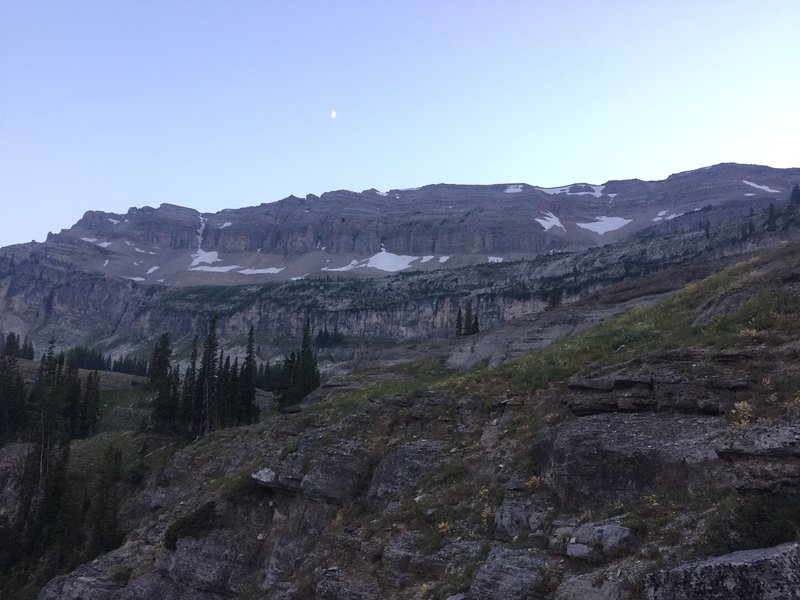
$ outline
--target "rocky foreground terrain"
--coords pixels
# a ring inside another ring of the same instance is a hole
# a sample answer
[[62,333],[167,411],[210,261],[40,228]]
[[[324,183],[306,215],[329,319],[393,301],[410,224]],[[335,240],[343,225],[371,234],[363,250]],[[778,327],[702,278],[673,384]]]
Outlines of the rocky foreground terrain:
[[[775,207],[724,217],[713,207],[665,229],[645,229],[613,245],[563,251],[516,262],[484,264],[370,280],[300,281],[259,286],[190,288],[144,285],[79,269],[69,256],[22,255],[18,248],[0,258],[4,325],[23,324],[32,336],[74,330],[111,348],[132,347],[132,340],[169,330],[186,337],[218,313],[223,339],[235,342],[248,322],[258,323],[263,348],[296,335],[304,317],[340,328],[351,341],[338,357],[329,356],[324,384],[290,412],[268,414],[257,424],[217,431],[188,444],[142,426],[151,399],[138,379],[116,375],[104,398],[101,434],[71,443],[69,479],[90,486],[105,448],[112,443],[121,449],[124,475],[119,482],[121,545],[91,561],[26,589],[38,599],[376,599],[381,598],[623,600],[800,598],[800,340],[800,220],[792,203],[775,200]],[[13,525],[26,445],[8,444],[0,449],[0,524]],[[478,335],[454,338],[454,312],[468,301],[480,312],[482,328]],[[547,301],[554,286],[564,291],[562,303]]]

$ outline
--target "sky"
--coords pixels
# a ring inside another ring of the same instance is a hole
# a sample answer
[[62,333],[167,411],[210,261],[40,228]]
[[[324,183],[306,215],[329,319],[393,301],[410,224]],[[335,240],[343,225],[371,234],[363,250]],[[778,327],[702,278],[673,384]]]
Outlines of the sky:
[[45,238],[48,232],[70,227],[89,209],[125,213],[129,207],[173,203],[209,212],[334,190],[397,189],[436,183],[528,183],[542,187],[630,178],[659,180],[677,172],[728,161],[800,168],[800,2],[796,0],[674,0],[666,3],[637,0],[423,0],[72,0],[68,1],[1,0],[0,9],[0,246]]

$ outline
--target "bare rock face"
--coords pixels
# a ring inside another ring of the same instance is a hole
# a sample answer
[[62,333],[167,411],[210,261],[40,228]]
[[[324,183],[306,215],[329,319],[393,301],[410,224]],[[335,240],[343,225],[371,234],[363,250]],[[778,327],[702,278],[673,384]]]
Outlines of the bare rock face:
[[545,565],[545,560],[544,556],[534,551],[515,551],[503,548],[495,548],[490,553],[486,561],[479,570],[467,594],[467,600],[504,600],[512,598],[524,598],[532,600],[547,598],[543,573]]
[[388,513],[395,512],[399,507],[400,500],[404,492],[418,484],[424,476],[442,460],[445,451],[444,444],[435,440],[420,439],[408,443],[387,454],[375,470],[367,497],[368,506],[372,511]]
[[746,550],[683,565],[676,568],[651,574],[646,578],[646,592],[648,600],[672,600],[679,597],[688,600],[787,600],[800,598],[800,544],[791,543],[765,549]]
[[659,485],[686,490],[689,485],[708,474],[705,463],[718,460],[712,442],[726,427],[724,418],[658,414],[625,414],[615,413],[594,415],[575,419],[555,428],[548,437],[537,444],[534,450],[534,458],[549,484],[554,488],[565,505],[575,507],[597,506],[598,502],[610,504],[635,500],[653,491]]

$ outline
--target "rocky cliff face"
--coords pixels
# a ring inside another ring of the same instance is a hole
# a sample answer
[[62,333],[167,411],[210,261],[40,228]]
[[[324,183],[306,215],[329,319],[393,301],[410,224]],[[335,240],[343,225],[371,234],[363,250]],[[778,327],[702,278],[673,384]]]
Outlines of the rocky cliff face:
[[[766,212],[715,227],[712,235],[697,227],[659,234],[648,230],[626,242],[578,251],[553,253],[530,260],[403,274],[376,279],[321,279],[246,286],[171,287],[150,285],[78,270],[70,260],[41,248],[27,257],[0,255],[0,327],[29,335],[40,348],[52,337],[63,347],[79,344],[98,344],[110,353],[131,351],[133,343],[144,343],[143,351],[148,353],[150,340],[167,330],[181,343],[188,343],[195,334],[204,335],[212,316],[218,314],[220,335],[231,345],[240,344],[252,324],[260,346],[279,348],[284,341],[295,343],[307,318],[315,331],[326,327],[362,344],[380,341],[454,337],[456,313],[470,304],[485,330],[544,310],[550,290],[559,287],[568,303],[630,277],[696,263],[699,258],[718,261],[790,238],[797,233],[797,224],[789,221],[775,231],[766,231]],[[666,289],[673,289],[699,274],[686,266],[686,275],[670,278]],[[84,244],[66,241],[58,247],[83,249]],[[754,232],[742,238],[742,227],[749,224]],[[700,218],[706,218],[710,211],[703,211]]]

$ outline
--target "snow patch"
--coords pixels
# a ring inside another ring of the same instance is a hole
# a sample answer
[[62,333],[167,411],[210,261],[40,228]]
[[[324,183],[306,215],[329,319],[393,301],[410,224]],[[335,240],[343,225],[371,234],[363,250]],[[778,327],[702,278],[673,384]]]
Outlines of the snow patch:
[[744,193],[744,196],[749,197],[755,196],[757,194],[753,193]]
[[109,260],[107,259],[106,259],[103,264],[103,267],[105,267],[109,264]]
[[659,217],[664,217],[670,211],[664,210],[660,211],[659,212],[657,215]]
[[108,221],[112,223],[114,225],[119,224],[120,222],[119,220],[111,218],[108,218]]
[[488,256],[487,259],[489,263],[502,263],[504,259],[505,258],[501,257]]
[[84,237],[80,238],[83,241],[91,243],[95,243],[97,242],[97,238],[93,238]]
[[[208,270],[196,268],[198,265],[205,264],[212,264],[216,262],[222,262],[218,255],[217,251],[202,251],[203,235],[205,230],[207,219],[201,216],[199,218],[200,224],[197,230],[197,244],[198,248],[196,252],[191,255],[192,261],[190,266],[190,270]],[[230,267],[234,269],[239,267]],[[218,267],[214,269],[221,269]],[[222,272],[226,271],[218,271]]]
[[159,266],[154,266],[147,270],[146,274],[149,275],[151,274],[160,268]]
[[[537,187],[536,189],[550,195],[566,194],[569,195],[591,195],[597,198],[602,196],[605,185],[579,184],[572,184],[570,185],[553,188],[545,188]],[[588,191],[584,190],[572,192],[571,189],[576,187],[588,187],[592,188],[592,191]]]
[[211,266],[198,266],[188,269],[192,271],[215,272],[224,273],[237,269],[241,269],[241,266],[237,265],[232,265],[228,266],[219,266],[215,267]]
[[508,185],[506,189],[505,188],[505,193],[519,193],[523,191],[523,187],[522,184],[511,184],[513,185]]
[[542,212],[546,216],[543,218],[535,218],[534,220],[538,222],[546,231],[553,227],[560,227],[566,232],[565,228],[558,218],[551,212]]
[[443,263],[447,262],[450,258],[450,256],[441,256],[439,259],[439,263]]
[[100,242],[96,244],[96,245],[102,248],[106,248],[112,244],[114,242]]
[[374,190],[376,194],[383,197],[387,197],[388,196],[388,192],[384,191]]
[[279,273],[285,269],[286,267],[280,268],[269,267],[271,268],[254,269],[250,268],[239,271],[239,273],[247,275],[266,274],[275,274]]
[[675,213],[668,215],[666,218],[666,220],[671,220],[683,215],[684,213]]
[[134,247],[134,250],[139,253],[147,253],[147,251],[139,249],[140,248]]
[[425,255],[427,256],[423,256],[420,260],[420,263],[424,263],[428,262],[434,258],[434,255]]
[[191,267],[195,267],[201,264],[210,264],[223,261],[218,256],[218,251],[205,251],[198,249],[198,251],[191,255],[192,259]]
[[745,180],[742,180],[743,183],[751,187],[770,193],[781,193],[781,191],[776,189],[771,188],[766,185],[762,185]]
[[296,276],[289,279],[292,281],[296,281],[305,279],[309,275],[308,273],[300,276]]
[[615,217],[601,216],[596,218],[596,221],[592,223],[576,223],[577,226],[592,231],[601,235],[619,229],[633,221],[631,219],[627,219],[620,217]]
[[122,278],[138,282],[144,281],[146,280],[142,277],[129,277],[123,276]]
[[223,229],[232,225],[232,222],[225,222],[224,224],[220,226],[220,229]]
[[395,272],[403,270],[411,266],[411,263],[421,258],[418,256],[397,255],[383,249],[380,252],[367,259],[359,260],[352,260],[347,266],[335,268],[329,267],[323,267],[322,271],[341,272],[349,271],[358,268],[369,267],[388,272]]

